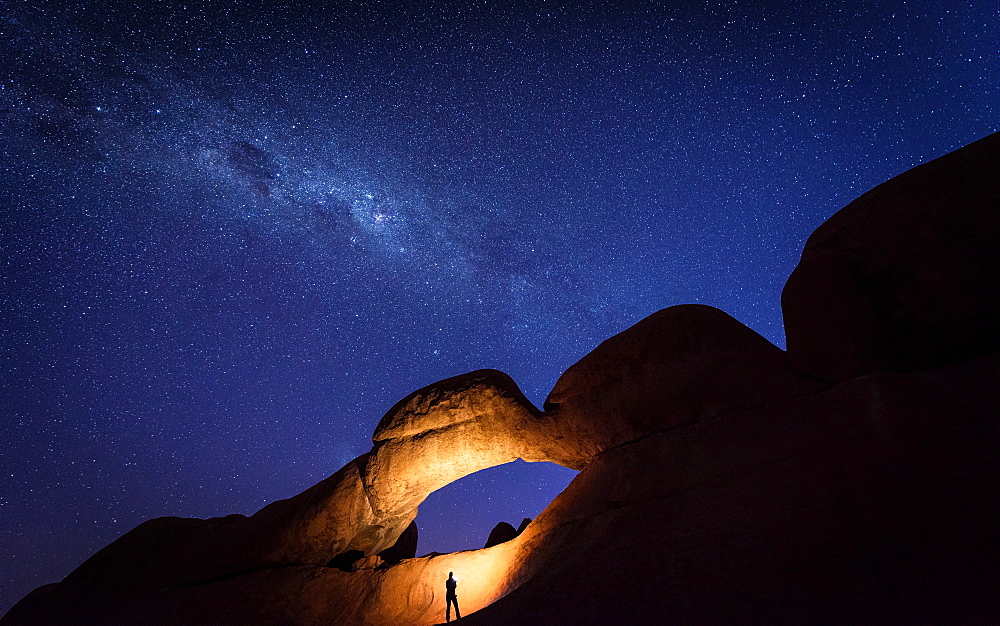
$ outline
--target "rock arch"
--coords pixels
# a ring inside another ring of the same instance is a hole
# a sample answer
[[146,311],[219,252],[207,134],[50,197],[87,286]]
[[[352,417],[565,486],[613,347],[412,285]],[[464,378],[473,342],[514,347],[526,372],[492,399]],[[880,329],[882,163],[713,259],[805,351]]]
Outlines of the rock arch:
[[[761,405],[817,390],[817,384],[788,370],[782,351],[722,311],[705,305],[683,305],[666,308],[606,341],[565,372],[550,394],[543,413],[532,405],[509,376],[497,370],[479,370],[440,381],[409,394],[389,410],[373,432],[373,448],[321,482],[294,497],[268,505],[249,518],[240,515],[210,520],[159,519],[144,523],[103,550],[71,574],[60,587],[71,595],[99,587],[101,603],[148,595],[171,586],[197,584],[270,568],[296,566],[323,567],[344,552],[372,556],[392,547],[416,516],[418,505],[435,490],[476,471],[520,459],[552,462],[580,471],[604,451],[643,439],[651,434],[691,424],[737,408]],[[475,551],[445,556],[450,563],[467,561],[495,583],[480,592],[479,601],[489,603],[527,573],[506,574],[507,561],[545,527],[543,523],[511,542],[489,548],[485,557]],[[388,581],[419,565],[405,561],[392,569]],[[377,601],[370,610],[382,614]]]
[[532,461],[554,460],[545,451],[546,417],[531,404],[510,377],[499,371],[486,369],[446,379],[411,393],[388,411],[374,431],[372,450],[352,461],[337,473],[296,498],[273,505],[274,511],[262,510],[260,515],[273,517],[268,535],[271,545],[265,558],[273,562],[324,562],[334,553],[355,549],[371,555],[390,547],[415,517],[418,505],[432,492],[473,472],[521,459]]
[[[606,341],[562,375],[540,413],[503,373],[484,369],[436,383],[408,395],[381,420],[369,451],[314,487],[248,517],[149,520],[102,550],[60,583],[38,589],[16,605],[1,623],[438,623],[442,617],[441,585],[448,571],[472,572],[474,584],[463,585],[463,609],[474,623],[649,621],[701,623],[740,622],[764,616],[770,621],[996,621],[1000,464],[996,408],[1000,403],[1000,317],[998,231],[1000,133],[892,180],[839,212],[812,237],[783,295],[788,355],[718,309],[693,304],[665,309]],[[394,543],[428,491],[463,475],[516,458],[551,461],[584,471],[517,537],[488,549],[408,559],[381,570],[370,556],[358,572],[324,566],[331,555],[351,548],[370,555]],[[623,564],[645,575],[620,576]]]
[[664,309],[601,344],[562,376],[547,399],[545,413],[535,408],[506,373],[485,369],[442,380],[411,393],[386,412],[373,433],[373,448],[323,483],[282,505],[293,517],[278,516],[268,534],[274,545],[267,559],[276,562],[325,562],[333,551],[358,550],[372,555],[391,546],[416,515],[417,507],[430,493],[473,472],[521,459],[532,462],[550,461],[579,471],[602,451],[653,433],[704,419],[735,408],[764,404],[815,390],[818,386],[786,369],[783,351],[721,310],[706,305],[682,305]]

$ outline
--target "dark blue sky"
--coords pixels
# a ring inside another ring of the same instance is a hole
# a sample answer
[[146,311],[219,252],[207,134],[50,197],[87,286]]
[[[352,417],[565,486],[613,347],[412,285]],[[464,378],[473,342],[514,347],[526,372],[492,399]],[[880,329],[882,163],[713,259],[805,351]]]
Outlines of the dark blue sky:
[[[783,347],[779,295],[809,233],[842,205],[893,175],[1000,129],[1000,15],[994,2],[719,2],[659,3],[493,2],[274,3],[166,2],[5,2],[0,8],[0,612],[36,585],[58,580],[90,554],[148,517],[244,514],[309,487],[370,447],[370,434],[385,410],[411,390],[482,366],[506,370],[539,406],[561,372],[604,339],[663,307],[692,301],[718,306]],[[556,466],[516,464],[477,475],[433,495],[420,513],[421,552],[480,547],[495,522],[535,515],[574,474]]]

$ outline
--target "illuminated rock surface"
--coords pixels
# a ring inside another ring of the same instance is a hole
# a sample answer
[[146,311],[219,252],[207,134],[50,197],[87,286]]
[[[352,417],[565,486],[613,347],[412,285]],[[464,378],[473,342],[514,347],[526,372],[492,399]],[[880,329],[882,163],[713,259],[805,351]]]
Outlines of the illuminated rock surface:
[[[958,623],[993,621],[999,613],[1000,435],[1000,366],[997,295],[999,134],[891,180],[853,203],[816,231],[783,295],[790,352],[786,354],[723,312],[699,304],[666,308],[602,344],[562,375],[540,412],[525,399],[509,376],[491,369],[472,372],[419,389],[392,408],[375,429],[372,450],[300,495],[270,505],[254,515],[199,520],[164,518],[144,523],[98,553],[60,583],[35,590],[10,611],[2,623],[432,623],[444,621],[444,579],[454,570],[465,621],[475,623],[637,623],[800,622]],[[566,490],[514,538],[481,550],[413,558],[416,507],[432,491],[474,471],[517,459],[554,461],[582,471]],[[340,554],[342,568],[326,566]]]

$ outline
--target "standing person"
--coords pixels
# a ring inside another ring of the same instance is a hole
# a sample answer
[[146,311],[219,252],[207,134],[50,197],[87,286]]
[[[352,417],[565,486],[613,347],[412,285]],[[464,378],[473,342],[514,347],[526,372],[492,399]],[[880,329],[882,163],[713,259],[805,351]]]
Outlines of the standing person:
[[454,604],[456,616],[456,620],[461,618],[457,597],[457,580],[453,578],[453,572],[449,572],[449,576],[446,582],[446,621],[450,623],[450,613],[451,605]]

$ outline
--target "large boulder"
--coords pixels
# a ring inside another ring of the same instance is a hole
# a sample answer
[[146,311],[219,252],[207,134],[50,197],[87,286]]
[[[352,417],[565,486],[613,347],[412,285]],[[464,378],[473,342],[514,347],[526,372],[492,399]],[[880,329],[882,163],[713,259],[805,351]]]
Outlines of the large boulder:
[[583,467],[597,452],[658,432],[717,416],[732,410],[776,402],[821,389],[821,385],[788,369],[784,352],[718,308],[691,304],[665,308],[600,344],[560,377],[544,404],[551,437],[563,443],[560,449],[550,449],[550,458],[570,467]]
[[544,422],[539,411],[526,399],[510,376],[495,370],[480,370],[443,380],[416,391],[400,401],[386,413],[374,431],[373,448],[361,464],[363,484],[371,510],[380,518],[406,517],[414,513],[418,504],[430,493],[468,474],[518,459],[540,460],[538,450],[542,446]]
[[691,424],[601,453],[527,529],[537,528],[534,542],[524,542],[520,574],[528,579],[500,600],[465,619],[470,624],[747,623],[994,623],[1000,612],[999,536],[995,531],[1000,523],[1000,440],[995,411],[1000,402],[1000,355],[973,362],[915,374],[882,373],[850,381],[830,390]]
[[567,488],[515,538],[486,549],[408,559],[389,566],[371,558],[354,560],[345,570],[308,564],[256,569],[217,579],[166,587],[134,599],[81,610],[51,586],[27,598],[4,619],[4,623],[286,623],[435,624],[444,618],[444,580],[455,571],[464,618],[471,624],[519,623],[598,624],[615,620],[642,623],[826,622],[835,623],[987,623],[1000,612],[995,564],[1000,557],[1000,502],[995,496],[1000,477],[995,407],[1000,405],[1000,355],[915,374],[882,373],[850,381],[828,390],[677,427],[599,453]]
[[316,485],[291,498],[272,503],[249,518],[239,515],[209,520],[162,518],[145,522],[94,555],[49,593],[60,600],[54,604],[73,607],[75,614],[84,615],[176,586],[189,586],[258,570],[295,565],[356,569],[359,558],[387,553],[381,562],[397,561],[414,555],[416,548],[416,529],[413,523],[419,503],[431,492],[475,471],[523,458],[539,461],[539,438],[545,438],[539,411],[527,400],[507,374],[494,370],[480,370],[435,383],[410,394],[388,411],[375,431],[373,448]]
[[501,521],[492,529],[483,548],[488,548],[514,539],[519,533],[509,522]]
[[[189,588],[257,571],[291,567],[316,567],[351,572],[380,572],[414,559],[416,507],[433,491],[476,471],[515,460],[552,461],[577,469],[585,467],[602,451],[657,433],[740,408],[774,402],[818,389],[817,384],[788,370],[781,351],[731,317],[711,307],[692,305],[665,309],[601,345],[562,377],[549,398],[545,415],[533,407],[507,375],[494,370],[481,370],[450,378],[415,391],[389,410],[374,431],[372,449],[328,478],[293,498],[273,503],[247,519],[239,515],[221,520],[156,520],[139,527],[98,553],[49,593],[52,606],[72,606],[77,614],[97,613],[175,587]],[[505,593],[518,578],[503,579],[478,597],[485,603]],[[531,537],[546,530],[530,523],[525,533]],[[523,537],[511,526],[504,543]],[[340,581],[338,575],[323,575],[324,579]],[[379,614],[379,604],[364,610]]]
[[782,302],[789,360],[798,370],[833,382],[880,370],[912,371],[967,359],[1000,349],[1000,203],[1000,132],[935,160],[908,171],[866,193],[826,221],[807,240],[801,261],[785,285]]

